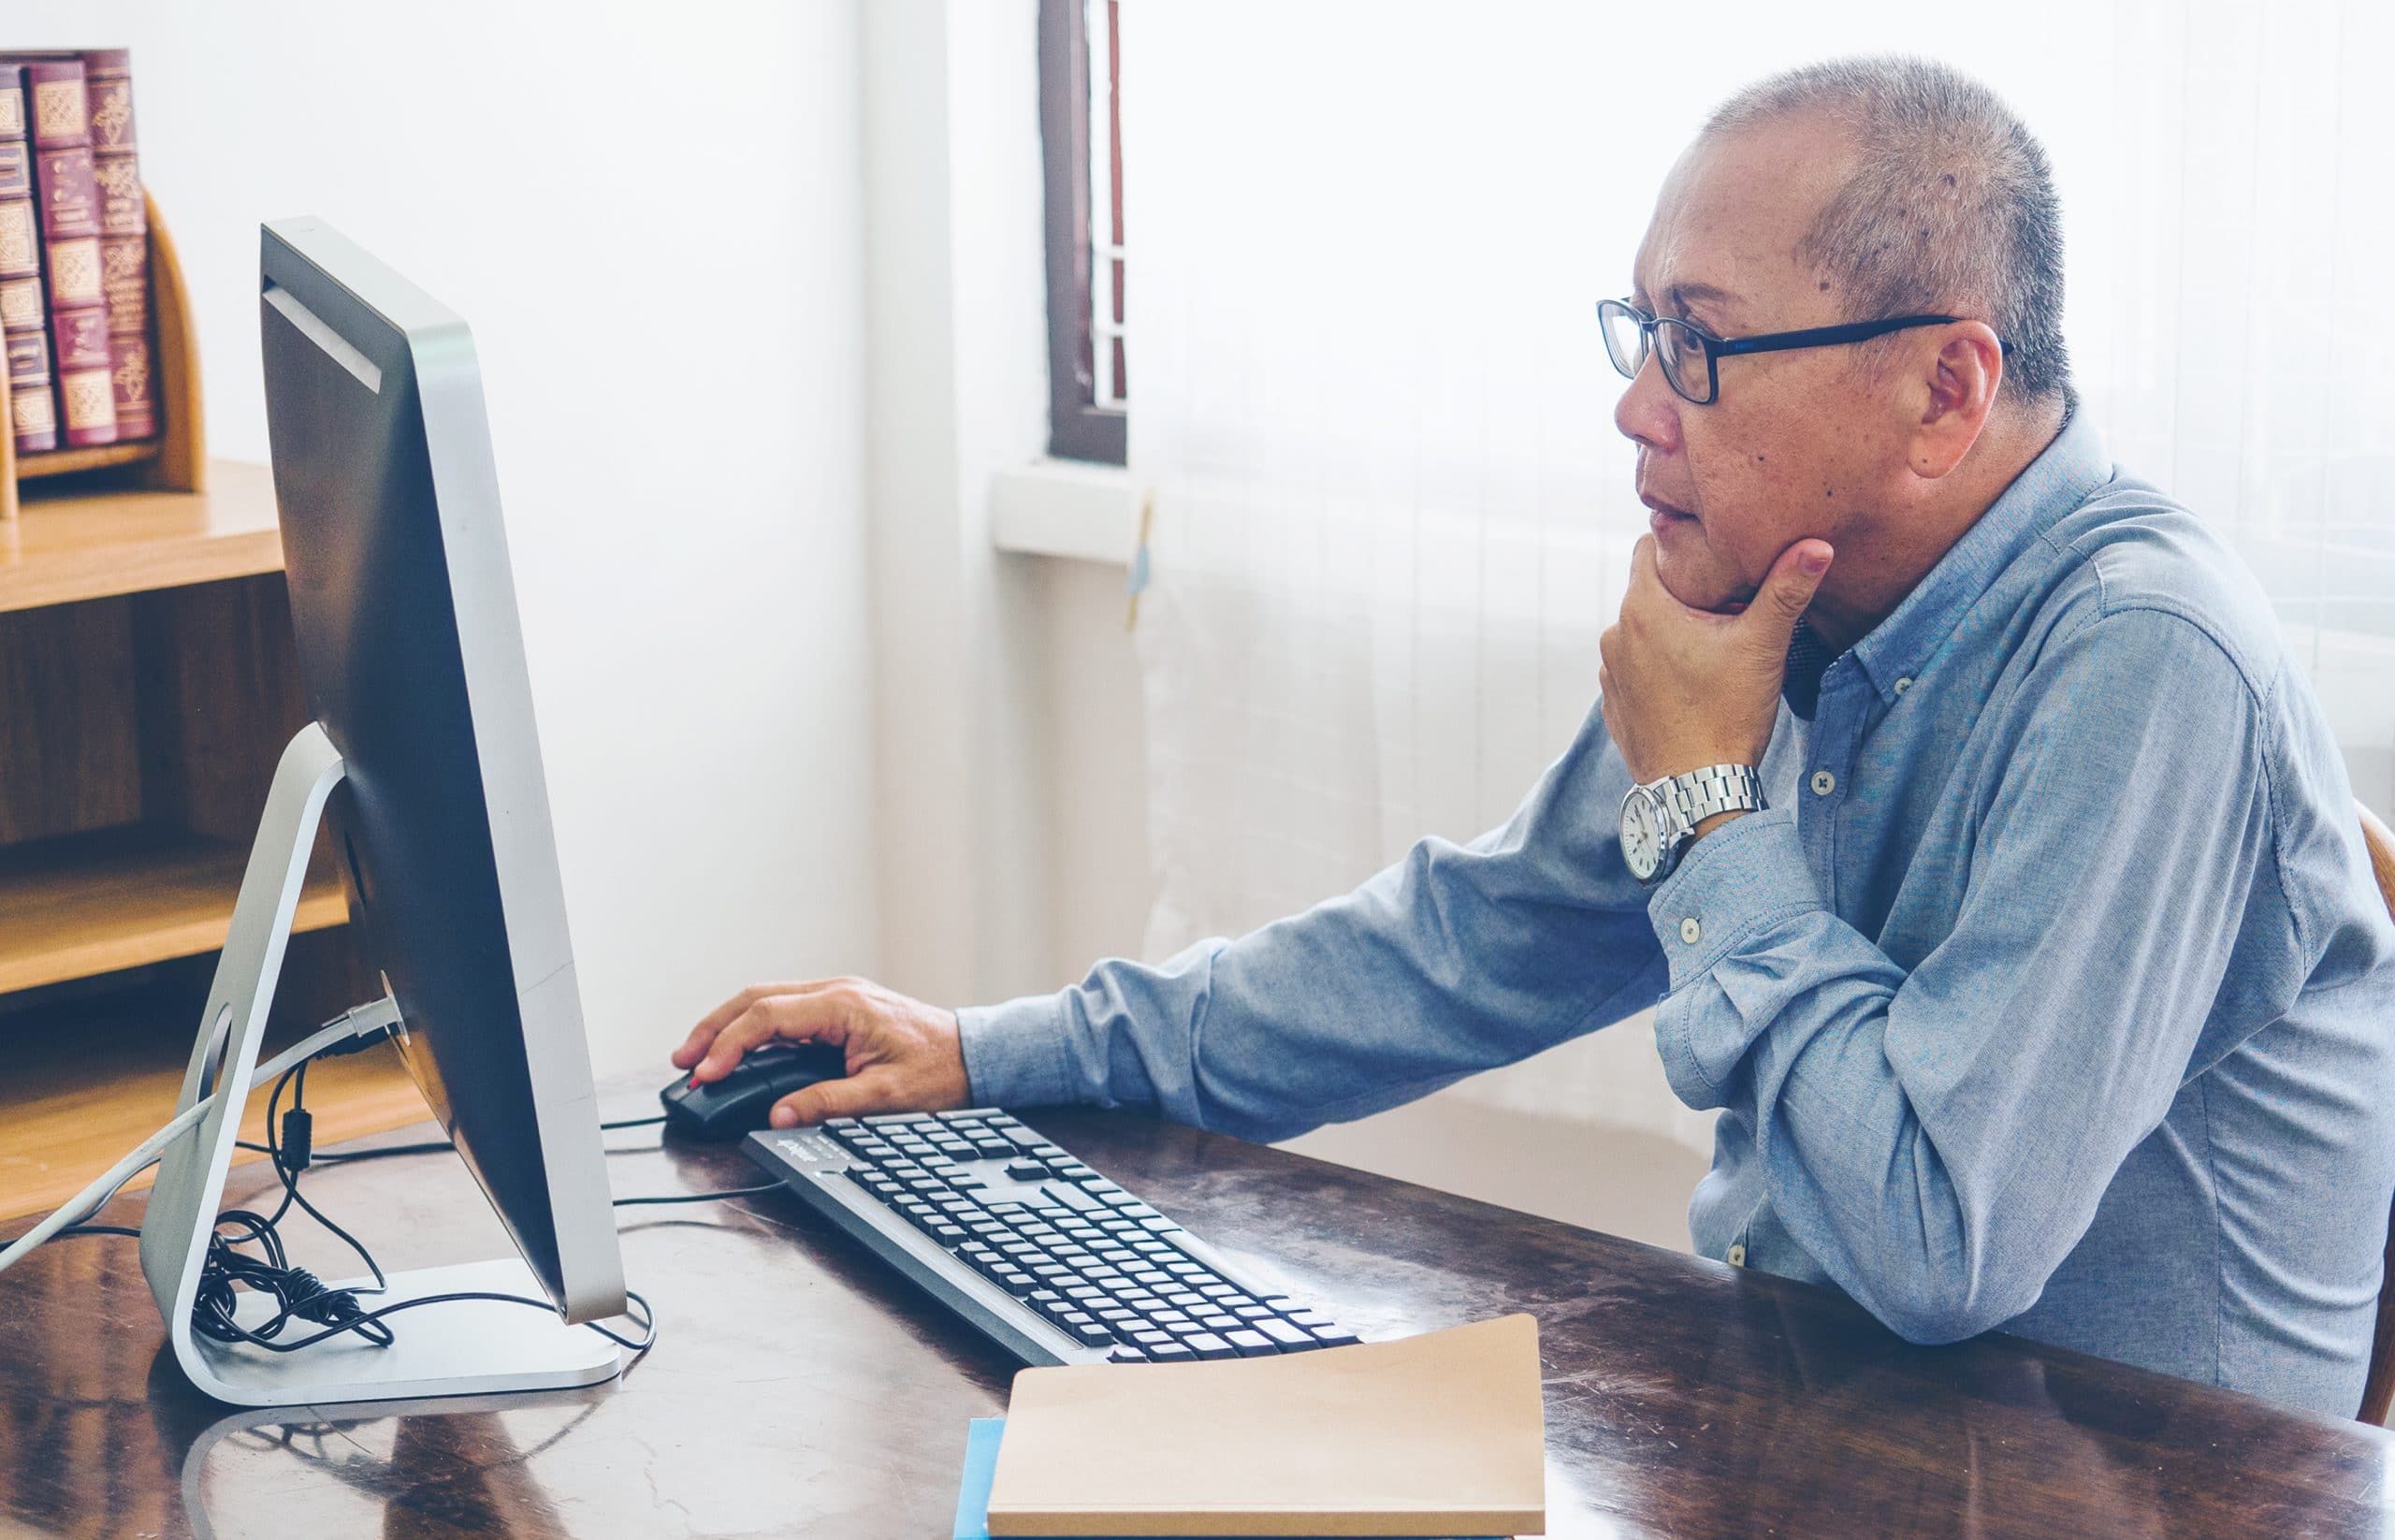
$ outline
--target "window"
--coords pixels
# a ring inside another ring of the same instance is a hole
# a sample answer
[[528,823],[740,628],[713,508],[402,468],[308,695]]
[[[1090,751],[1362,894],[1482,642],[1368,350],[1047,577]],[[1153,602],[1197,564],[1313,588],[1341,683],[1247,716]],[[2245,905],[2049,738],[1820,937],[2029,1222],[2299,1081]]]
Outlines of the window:
[[1125,260],[1121,154],[1119,0],[1041,0],[1039,36],[1051,386],[1051,455],[1122,465],[1125,458],[1127,385],[1125,331]]

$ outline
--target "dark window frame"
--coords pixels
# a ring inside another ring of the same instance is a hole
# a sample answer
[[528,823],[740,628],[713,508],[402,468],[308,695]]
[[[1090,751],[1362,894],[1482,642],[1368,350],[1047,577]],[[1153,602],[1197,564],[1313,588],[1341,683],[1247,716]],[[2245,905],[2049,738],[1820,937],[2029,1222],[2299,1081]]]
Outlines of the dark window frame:
[[[1090,186],[1090,56],[1082,0],[1040,0],[1038,31],[1040,122],[1043,163],[1051,408],[1050,455],[1056,458],[1122,465],[1126,459],[1127,414],[1096,405],[1094,352]],[[1119,290],[1120,273],[1110,275]]]

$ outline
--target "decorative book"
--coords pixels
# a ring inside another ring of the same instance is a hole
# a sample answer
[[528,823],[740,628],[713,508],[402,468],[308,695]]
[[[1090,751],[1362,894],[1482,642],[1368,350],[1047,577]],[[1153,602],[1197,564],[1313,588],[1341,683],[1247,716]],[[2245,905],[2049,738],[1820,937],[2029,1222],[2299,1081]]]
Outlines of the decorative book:
[[50,450],[58,443],[41,274],[40,239],[33,197],[33,174],[22,70],[14,64],[0,64],[0,337],[5,337],[12,432],[18,453]]
[[117,438],[106,297],[102,280],[100,205],[92,145],[85,70],[80,59],[36,58],[22,65],[30,116],[37,216],[43,249],[59,426],[64,443],[71,447],[110,443]]
[[157,431],[150,332],[147,219],[136,142],[129,50],[92,50],[83,53],[95,182],[98,190],[103,287],[106,301],[113,408],[119,442],[150,438]]

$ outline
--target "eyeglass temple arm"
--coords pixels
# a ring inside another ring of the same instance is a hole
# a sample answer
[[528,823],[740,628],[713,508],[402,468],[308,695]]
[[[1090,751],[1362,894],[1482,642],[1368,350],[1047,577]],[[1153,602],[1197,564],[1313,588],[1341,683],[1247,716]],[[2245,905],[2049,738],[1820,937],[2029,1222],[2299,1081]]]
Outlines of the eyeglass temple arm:
[[[1851,323],[1737,339],[1711,339],[1711,350],[1716,357],[1794,349],[1863,341],[1918,326],[1948,324],[1962,318],[1950,315],[1913,315],[1877,321]],[[2010,341],[1999,339],[2001,353],[2008,357],[2013,347]]]

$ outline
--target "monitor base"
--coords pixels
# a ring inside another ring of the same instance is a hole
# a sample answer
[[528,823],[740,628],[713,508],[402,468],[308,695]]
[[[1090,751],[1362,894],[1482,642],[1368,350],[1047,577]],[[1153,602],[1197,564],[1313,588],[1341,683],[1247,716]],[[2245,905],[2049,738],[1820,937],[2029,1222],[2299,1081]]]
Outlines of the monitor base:
[[[197,1388],[217,1400],[246,1406],[363,1402],[569,1388],[604,1382],[621,1372],[619,1346],[593,1330],[563,1323],[554,1312],[498,1300],[431,1303],[389,1317],[394,1342],[380,1347],[350,1333],[290,1353],[194,1337],[200,1371],[191,1374]],[[501,1259],[389,1273],[387,1292],[359,1296],[360,1306],[371,1312],[412,1299],[464,1292],[508,1294],[540,1301],[543,1290],[521,1259]],[[270,1298],[244,1291],[236,1316],[242,1326],[254,1327],[273,1314]],[[300,1340],[325,1329],[295,1320],[281,1335]],[[371,1279],[350,1279],[329,1286],[336,1288],[370,1286]]]

